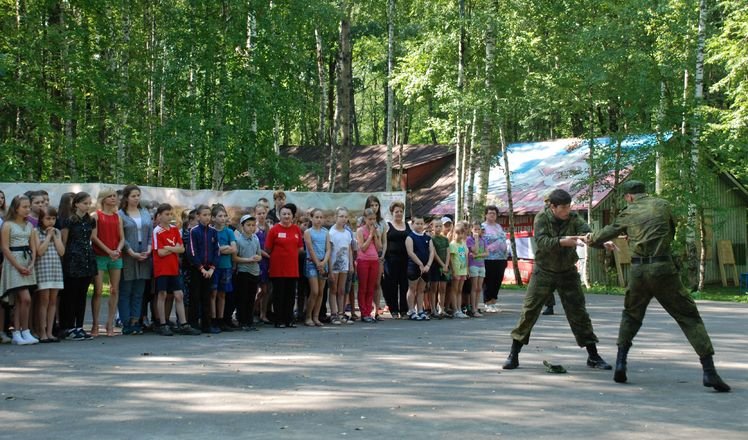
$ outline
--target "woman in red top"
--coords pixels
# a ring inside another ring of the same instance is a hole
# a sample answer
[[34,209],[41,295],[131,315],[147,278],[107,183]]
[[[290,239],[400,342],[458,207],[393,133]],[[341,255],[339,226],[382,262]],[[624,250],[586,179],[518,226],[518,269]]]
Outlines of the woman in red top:
[[94,294],[91,304],[93,320],[91,334],[97,337],[99,329],[99,314],[103,285],[104,272],[108,270],[110,285],[110,294],[108,302],[108,315],[106,323],[107,336],[113,336],[114,319],[118,302],[120,278],[123,265],[121,251],[124,245],[124,233],[122,220],[117,213],[118,199],[116,192],[110,188],[105,188],[98,194],[98,202],[101,208],[94,215],[96,222],[92,234],[93,249],[96,256],[98,271],[94,281]]
[[265,249],[270,255],[270,277],[273,287],[273,307],[275,314],[275,328],[295,327],[293,313],[294,298],[296,289],[296,284],[299,277],[299,253],[303,251],[303,235],[300,228],[292,222],[297,208],[292,204],[286,204],[280,210],[280,223],[275,224],[268,233],[265,244]]

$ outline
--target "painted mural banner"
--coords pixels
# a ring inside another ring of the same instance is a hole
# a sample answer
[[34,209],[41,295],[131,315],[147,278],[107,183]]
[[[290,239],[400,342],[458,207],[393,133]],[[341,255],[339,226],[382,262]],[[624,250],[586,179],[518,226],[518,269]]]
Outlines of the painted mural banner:
[[[241,215],[252,212],[259,199],[265,197],[273,207],[273,190],[239,190],[227,191],[197,190],[144,186],[139,186],[141,193],[141,205],[153,212],[160,203],[168,203],[173,206],[178,217],[183,210],[190,210],[201,204],[210,206],[217,203],[224,204],[233,222],[237,222]],[[406,192],[344,193],[314,192],[302,192],[286,191],[286,203],[295,203],[299,209],[299,213],[304,213],[313,208],[323,209],[326,223],[332,223],[335,210],[339,207],[348,208],[352,219],[363,214],[366,198],[374,194],[382,204],[381,214],[387,219],[389,214],[388,207],[394,201],[405,201]],[[125,187],[121,184],[95,183],[50,183],[19,182],[15,183],[0,183],[0,189],[5,193],[8,205],[13,197],[28,191],[44,190],[49,193],[51,206],[57,207],[60,199],[64,193],[85,191],[90,194],[94,203],[99,192],[106,188],[112,188],[118,191]]]

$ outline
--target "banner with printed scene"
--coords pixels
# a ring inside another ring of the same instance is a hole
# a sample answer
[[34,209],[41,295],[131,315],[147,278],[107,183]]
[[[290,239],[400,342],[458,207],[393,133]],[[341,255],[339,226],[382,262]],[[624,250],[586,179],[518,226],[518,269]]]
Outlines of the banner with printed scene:
[[[179,220],[182,210],[190,210],[201,204],[210,206],[217,203],[223,204],[227,208],[232,224],[236,224],[242,215],[253,212],[255,206],[260,198],[268,199],[271,210],[273,206],[273,190],[235,190],[231,191],[189,190],[174,188],[139,186],[141,193],[141,205],[154,213],[159,203],[168,203],[174,207],[176,218]],[[297,216],[301,216],[313,208],[323,209],[326,224],[332,224],[334,220],[334,213],[337,207],[347,207],[351,221],[362,215],[367,197],[374,194],[380,201],[382,217],[389,219],[389,207],[392,202],[399,201],[405,202],[405,192],[345,193],[311,192],[301,192],[285,191],[287,203],[294,203],[298,208]],[[121,191],[125,185],[98,183],[25,183],[0,183],[0,190],[4,192],[8,205],[14,196],[31,191],[44,190],[48,192],[50,197],[50,206],[58,207],[60,198],[64,193],[85,191],[90,194],[95,205],[98,193],[105,188],[112,188],[116,191]]]

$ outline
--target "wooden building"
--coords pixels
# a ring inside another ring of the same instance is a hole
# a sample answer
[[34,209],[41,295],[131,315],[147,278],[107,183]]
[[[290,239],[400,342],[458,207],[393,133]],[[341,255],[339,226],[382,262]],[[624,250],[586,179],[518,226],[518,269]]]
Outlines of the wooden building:
[[[560,139],[541,142],[509,144],[509,164],[512,180],[515,223],[517,231],[531,231],[535,214],[544,208],[544,196],[556,188],[566,189],[573,196],[572,207],[586,219],[590,203],[585,187],[578,183],[587,177],[589,147],[586,140],[574,139]],[[717,170],[716,165],[706,180],[701,182],[710,204],[705,211],[707,258],[705,282],[712,283],[722,282],[717,249],[719,241],[730,241],[738,275],[748,272],[748,190],[730,174]],[[632,152],[642,152],[632,164],[621,172],[621,184],[629,175],[646,180],[653,172],[645,167],[655,168],[651,160],[644,160],[651,148],[658,140],[654,135],[631,136],[622,142],[623,149]],[[595,186],[592,204],[592,229],[598,229],[611,222],[613,202],[619,196],[612,186],[612,177],[602,177],[602,183]],[[501,214],[499,220],[504,226],[508,226],[506,194],[506,182],[503,167],[496,166],[490,170],[488,202],[498,205]],[[604,250],[590,249],[590,282],[605,284],[616,281],[616,272],[609,266],[605,265],[613,260],[606,258]],[[436,215],[454,212],[455,192],[438,203],[431,213]],[[614,142],[606,137],[594,140],[598,146]],[[623,207],[624,202],[618,198],[618,208]],[[686,231],[682,226],[677,233],[682,234]]]
[[[573,208],[586,218],[590,199],[579,182],[586,178],[588,148],[586,139],[561,139],[538,142],[514,143],[509,145],[516,229],[531,233],[535,214],[544,208],[544,196],[554,188],[565,188],[573,197]],[[394,152],[393,188],[407,192],[408,212],[437,216],[455,213],[454,149],[447,145],[414,145],[403,145],[401,158],[397,147]],[[712,206],[707,209],[707,258],[706,283],[715,283],[721,280],[716,246],[721,239],[731,241],[738,274],[748,272],[748,189],[727,173],[715,170],[706,182],[701,183],[711,195]],[[366,193],[384,190],[386,162],[386,144],[354,147],[350,166],[351,172],[349,191]],[[326,176],[326,157],[317,147],[281,147],[281,153],[299,159],[310,170],[301,178],[308,190],[327,191],[327,183],[320,180],[320,176]],[[612,179],[603,179],[603,184],[596,185],[592,205],[592,228],[600,228],[612,220],[611,209],[616,192],[612,188]],[[488,203],[497,205],[501,213],[499,221],[508,226],[505,176],[501,165],[490,169]],[[590,253],[590,281],[603,284],[616,281],[615,272],[605,266],[607,260],[603,251],[592,249]],[[622,143],[623,149],[649,151],[657,139],[653,134],[627,137]],[[630,175],[649,175],[650,160],[632,161],[635,165],[622,171],[622,182]],[[607,138],[595,139],[597,146],[614,142]],[[624,205],[619,198],[619,208]]]

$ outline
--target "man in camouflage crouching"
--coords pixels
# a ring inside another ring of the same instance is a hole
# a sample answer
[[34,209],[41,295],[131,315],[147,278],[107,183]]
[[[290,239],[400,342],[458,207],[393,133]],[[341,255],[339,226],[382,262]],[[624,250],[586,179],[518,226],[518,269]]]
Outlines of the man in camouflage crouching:
[[650,196],[645,193],[645,184],[631,179],[620,186],[628,206],[621,211],[614,223],[587,237],[589,246],[615,248],[609,240],[625,233],[628,237],[629,245],[633,253],[628,285],[625,295],[624,305],[617,344],[618,352],[614,375],[615,382],[623,383],[627,381],[626,369],[628,353],[634,338],[641,326],[649,302],[654,297],[676,321],[700,358],[703,369],[703,385],[721,392],[730,391],[730,387],[717,374],[713,360],[714,349],[694,301],[683,285],[671,254],[671,245],[675,232],[675,224],[670,205],[666,200]]
[[587,312],[579,274],[575,265],[578,259],[576,250],[579,239],[589,233],[590,228],[575,212],[571,212],[571,196],[565,190],[555,189],[549,196],[549,202],[546,208],[536,215],[534,222],[534,234],[537,247],[533,272],[527,290],[521,314],[518,322],[511,334],[513,340],[510,353],[503,366],[504,370],[516,369],[519,365],[519,353],[523,345],[528,344],[531,332],[548,298],[557,290],[567,318],[578,345],[587,349],[588,355],[587,363],[588,367],[609,370],[613,368],[598,355],[596,344],[598,340],[594,333],[591,321]]

